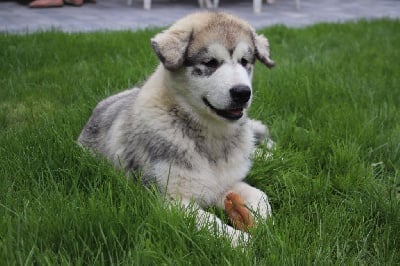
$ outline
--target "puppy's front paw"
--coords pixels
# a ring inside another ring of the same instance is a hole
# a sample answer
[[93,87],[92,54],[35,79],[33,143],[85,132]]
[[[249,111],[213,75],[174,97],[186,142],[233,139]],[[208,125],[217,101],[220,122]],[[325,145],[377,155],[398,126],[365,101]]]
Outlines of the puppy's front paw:
[[264,193],[265,197],[264,195],[258,205],[258,211],[257,213],[259,214],[260,218],[264,220],[270,216],[272,216],[272,209],[270,204],[268,200],[268,198]]
[[225,196],[227,197],[224,200],[225,210],[234,228],[238,229],[242,231],[247,231],[254,226],[254,219],[252,214],[246,206],[244,200],[240,196],[240,195],[234,192],[232,192]]
[[238,247],[242,247],[242,248],[249,244],[251,236],[246,232],[240,231],[241,230],[236,230],[232,228],[232,230],[234,230],[235,231],[230,234],[230,239],[232,247],[236,248]]

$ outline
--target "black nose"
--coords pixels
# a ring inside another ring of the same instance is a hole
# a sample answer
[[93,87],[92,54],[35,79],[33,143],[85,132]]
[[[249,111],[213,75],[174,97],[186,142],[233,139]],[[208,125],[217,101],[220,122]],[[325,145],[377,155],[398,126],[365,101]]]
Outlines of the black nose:
[[234,102],[239,104],[243,104],[249,101],[251,94],[251,90],[249,86],[243,85],[239,85],[232,87],[230,90],[230,94],[233,101]]

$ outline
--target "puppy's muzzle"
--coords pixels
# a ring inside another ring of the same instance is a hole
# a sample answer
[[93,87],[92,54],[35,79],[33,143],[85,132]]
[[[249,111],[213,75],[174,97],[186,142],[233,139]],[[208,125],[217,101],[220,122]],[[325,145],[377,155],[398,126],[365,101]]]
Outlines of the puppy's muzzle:
[[243,115],[243,110],[248,107],[248,102],[251,97],[251,90],[249,86],[245,85],[236,85],[229,90],[231,101],[229,105],[224,109],[218,109],[211,104],[206,97],[203,97],[203,101],[205,105],[209,107],[213,112],[222,117],[228,120],[233,121],[240,119]]
[[249,86],[245,85],[238,85],[233,87],[232,87],[229,92],[233,103],[241,106],[247,103],[249,100],[251,96],[251,90]]

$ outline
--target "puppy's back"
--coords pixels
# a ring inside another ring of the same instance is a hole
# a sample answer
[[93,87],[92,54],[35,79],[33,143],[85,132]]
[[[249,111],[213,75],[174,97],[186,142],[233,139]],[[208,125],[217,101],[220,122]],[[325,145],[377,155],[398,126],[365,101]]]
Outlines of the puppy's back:
[[108,132],[118,116],[120,115],[122,111],[126,110],[131,107],[134,103],[137,97],[139,90],[138,88],[133,88],[109,97],[99,102],[93,111],[91,116],[82,131],[77,141],[82,145],[92,150],[105,154],[105,145],[107,142],[106,137]]

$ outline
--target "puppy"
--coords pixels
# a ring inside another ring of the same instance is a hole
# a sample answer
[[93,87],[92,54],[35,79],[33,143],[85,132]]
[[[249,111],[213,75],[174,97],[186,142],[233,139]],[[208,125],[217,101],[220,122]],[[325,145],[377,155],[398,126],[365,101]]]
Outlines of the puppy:
[[[270,148],[274,143],[269,139],[267,128],[260,122],[247,118],[247,111],[253,95],[251,82],[254,64],[257,59],[270,68],[275,64],[270,58],[269,43],[265,37],[257,34],[249,24],[234,16],[224,13],[203,12],[190,15],[178,21],[168,29],[156,35],[151,41],[152,48],[161,62],[155,71],[141,88],[133,88],[105,99],[98,104],[80,135],[78,140],[81,145],[108,158],[116,168],[123,167],[127,172],[140,173],[144,184],[153,183],[164,193],[187,208],[195,209],[198,227],[206,227],[220,235],[229,236],[234,246],[248,240],[248,233],[225,224],[216,216],[203,209],[211,206],[222,208],[228,206],[233,218],[243,221],[254,220],[242,216],[257,213],[256,218],[264,219],[271,214],[271,208],[266,193],[243,182],[252,164],[251,159],[257,145],[264,142]],[[235,207],[229,197],[238,198],[246,208],[248,214],[243,214],[243,206]]]

